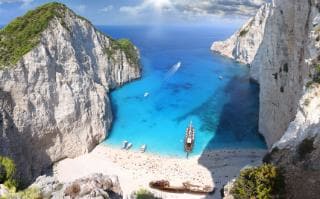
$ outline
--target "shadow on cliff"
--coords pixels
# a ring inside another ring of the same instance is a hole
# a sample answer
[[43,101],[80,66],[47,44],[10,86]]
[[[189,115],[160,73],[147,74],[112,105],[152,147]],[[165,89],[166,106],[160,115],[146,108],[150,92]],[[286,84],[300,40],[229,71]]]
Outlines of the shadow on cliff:
[[[216,188],[214,193],[208,195],[206,198],[221,198],[221,189],[225,182],[236,177],[234,176],[221,176],[217,173],[215,173],[214,168],[221,164],[223,168],[223,159],[216,161],[213,160],[217,157],[210,157],[204,151],[219,149],[231,149],[257,147],[265,148],[265,143],[263,137],[258,134],[259,97],[259,85],[249,80],[248,76],[244,77],[235,77],[230,80],[224,88],[224,91],[229,98],[222,108],[218,123],[213,127],[203,127],[210,132],[215,131],[215,135],[208,143],[198,161],[199,164],[205,167],[211,172],[212,178],[215,182]],[[205,114],[211,108],[205,105],[206,110],[201,114]],[[246,166],[246,162],[238,168]],[[209,117],[204,117],[200,115],[200,118],[207,118]],[[209,104],[208,101],[203,104]],[[212,98],[207,99],[212,101]]]
[[[32,136],[31,129],[26,131],[31,133],[26,135],[25,131],[21,133],[15,124],[13,117],[13,112],[15,104],[12,99],[11,94],[0,89],[0,155],[9,157],[13,159],[15,163],[17,168],[17,172],[16,177],[19,182],[20,188],[24,188],[34,181],[36,177],[45,173],[48,174],[52,173],[51,165],[51,161],[49,157],[44,149],[40,148],[36,151],[33,150],[33,146],[43,142],[41,139],[36,136]],[[54,144],[51,139],[52,145]],[[39,165],[45,165],[41,167]]]

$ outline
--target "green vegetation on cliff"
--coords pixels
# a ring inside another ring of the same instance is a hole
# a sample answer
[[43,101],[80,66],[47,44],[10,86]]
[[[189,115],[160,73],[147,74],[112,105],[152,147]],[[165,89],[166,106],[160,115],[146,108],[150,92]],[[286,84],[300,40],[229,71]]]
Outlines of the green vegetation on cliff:
[[133,194],[133,198],[140,199],[159,199],[159,198],[154,196],[154,194],[149,191],[145,189],[140,189]]
[[314,141],[314,138],[307,138],[305,139],[300,143],[298,147],[298,151],[299,159],[302,160],[309,154],[313,152],[315,149],[314,144],[313,146]]
[[7,157],[0,156],[0,184],[4,184],[7,187],[15,190],[18,185],[18,184],[15,178],[16,172],[16,166],[13,160]]
[[35,187],[28,188],[24,190],[17,192],[16,191],[18,190],[19,186],[18,182],[16,179],[16,166],[13,160],[7,157],[1,156],[0,157],[0,184],[4,184],[9,190],[9,193],[4,196],[0,197],[0,199],[39,199],[41,198],[41,194],[39,189]]
[[313,74],[309,74],[309,77],[313,79],[312,80],[306,83],[306,88],[308,88],[312,85],[314,84],[312,83],[318,83],[319,85],[320,81],[320,64],[318,63],[313,63],[313,66],[312,64],[314,71],[313,69]]
[[270,164],[264,164],[258,167],[249,168],[241,171],[240,175],[236,180],[233,188],[231,192],[235,199],[264,199],[279,198],[283,198],[284,180],[279,169],[274,166]]
[[320,64],[317,64],[315,67],[315,73],[313,77],[313,81],[319,83],[320,83]]
[[67,9],[65,5],[56,2],[46,4],[28,12],[23,16],[19,17],[14,20],[9,24],[0,30],[0,68],[11,66],[17,63],[21,58],[24,55],[34,48],[40,41],[40,34],[48,27],[50,20],[56,17],[61,17],[61,14],[64,9]]
[[[66,10],[73,12],[63,4],[55,2],[51,2],[53,3],[48,3],[28,12],[23,16],[19,17],[14,20],[9,24],[2,29],[0,29],[0,69],[11,67],[17,63],[23,56],[29,52],[39,44],[42,32],[48,27],[50,21],[55,18],[59,20],[62,26],[69,30],[64,20]],[[130,41],[126,39],[114,40],[110,37],[111,44],[105,52],[112,57],[116,50],[121,50],[125,53],[126,57],[132,65],[139,65],[139,57],[137,52],[134,46]],[[86,21],[91,24],[88,20],[74,13],[77,17],[81,19]]]
[[249,31],[250,30],[244,29],[240,31],[239,36],[242,37],[246,35]]
[[17,192],[11,192],[5,195],[4,197],[0,198],[1,199],[43,199],[43,198],[39,189],[35,187],[31,187],[24,190]]
[[131,64],[133,64],[133,66],[138,66],[139,64],[139,56],[134,46],[130,40],[126,39],[113,40],[112,38],[109,38],[111,42],[110,46],[109,47],[105,49],[105,51],[110,58],[113,58],[114,55],[117,50],[122,50],[125,54],[126,57]]

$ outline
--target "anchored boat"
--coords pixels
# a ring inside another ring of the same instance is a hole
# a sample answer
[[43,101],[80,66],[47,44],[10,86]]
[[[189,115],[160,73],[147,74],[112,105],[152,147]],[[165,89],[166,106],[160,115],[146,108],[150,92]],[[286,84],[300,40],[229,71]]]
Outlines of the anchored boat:
[[128,150],[134,145],[132,143],[128,143],[126,147],[126,150]]
[[126,149],[127,145],[128,145],[128,141],[123,141],[122,149]]
[[146,151],[147,145],[145,144],[140,147],[140,152],[143,153]]
[[187,151],[187,157],[188,155],[188,154],[192,152],[194,146],[195,136],[195,131],[193,125],[192,127],[192,123],[191,121],[188,127],[187,127],[185,136],[184,145],[184,149],[186,153]]

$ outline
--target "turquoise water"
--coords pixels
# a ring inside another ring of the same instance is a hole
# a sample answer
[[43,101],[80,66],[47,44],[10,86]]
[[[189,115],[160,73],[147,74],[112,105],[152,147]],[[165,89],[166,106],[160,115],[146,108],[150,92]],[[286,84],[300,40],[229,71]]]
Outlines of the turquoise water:
[[[176,156],[184,156],[183,141],[185,130],[191,120],[194,124],[196,132],[195,148],[192,154],[199,155],[205,149],[238,148],[265,148],[265,143],[258,133],[258,95],[259,89],[257,85],[249,81],[248,68],[209,51],[211,42],[227,38],[237,27],[232,28],[218,27],[138,27],[134,26],[130,27],[114,26],[110,27],[98,27],[103,31],[116,38],[130,38],[141,51],[143,70],[142,78],[112,92],[111,97],[114,116],[114,122],[110,133],[105,143],[114,147],[120,147],[125,139],[131,142],[135,151],[143,144],[147,144],[147,151],[153,153]],[[145,97],[145,93],[150,94]]]

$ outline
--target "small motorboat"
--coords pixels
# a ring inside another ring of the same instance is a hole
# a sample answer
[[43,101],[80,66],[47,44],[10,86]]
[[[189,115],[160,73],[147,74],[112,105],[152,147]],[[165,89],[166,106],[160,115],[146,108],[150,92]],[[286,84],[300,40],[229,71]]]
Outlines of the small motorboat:
[[149,96],[149,93],[147,92],[145,92],[144,95],[145,98]]
[[122,149],[126,149],[127,145],[128,145],[128,141],[123,141]]
[[222,80],[223,78],[223,76],[219,76],[219,79]]
[[140,148],[140,152],[143,153],[145,152],[147,147],[146,144],[142,145]]
[[132,146],[133,144],[132,143],[128,143],[126,147],[126,150],[129,150]]

